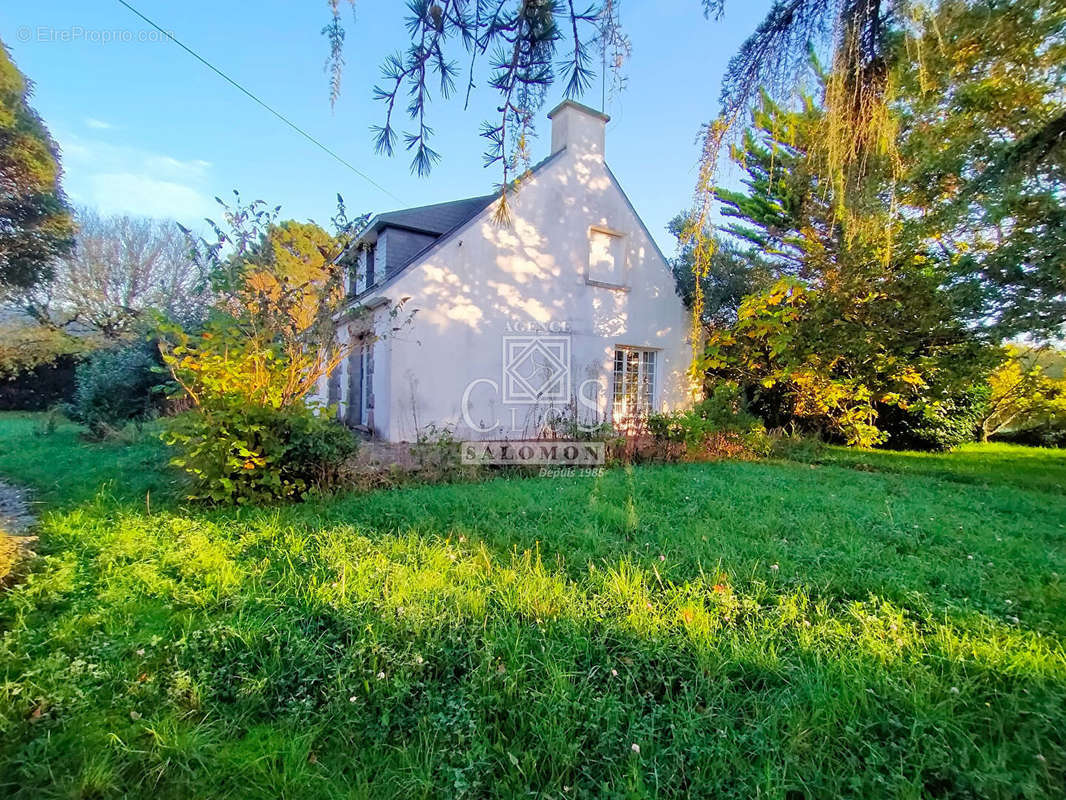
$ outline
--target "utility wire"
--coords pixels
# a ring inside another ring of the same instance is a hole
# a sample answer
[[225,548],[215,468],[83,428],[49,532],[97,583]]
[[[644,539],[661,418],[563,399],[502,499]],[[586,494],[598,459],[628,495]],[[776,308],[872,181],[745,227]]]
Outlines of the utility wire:
[[123,6],[166,37],[178,46],[241,92],[330,156],[378,189],[402,204],[403,200],[351,164],[335,152],[308,133],[197,53],[124,0],[116,0]]

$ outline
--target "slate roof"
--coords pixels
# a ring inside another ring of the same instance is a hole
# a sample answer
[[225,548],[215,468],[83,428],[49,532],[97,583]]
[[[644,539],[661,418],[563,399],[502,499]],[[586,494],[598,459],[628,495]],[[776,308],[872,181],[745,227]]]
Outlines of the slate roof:
[[488,206],[498,195],[490,194],[482,196],[381,213],[368,224],[367,231],[380,230],[385,227],[400,227],[433,234],[442,235],[458,227],[471,219]]

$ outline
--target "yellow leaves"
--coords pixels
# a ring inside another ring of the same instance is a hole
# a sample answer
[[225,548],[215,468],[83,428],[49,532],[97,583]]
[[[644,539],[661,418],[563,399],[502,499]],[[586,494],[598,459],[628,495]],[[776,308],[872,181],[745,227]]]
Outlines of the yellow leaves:
[[906,367],[898,376],[899,380],[910,386],[921,389],[926,387],[927,383],[923,377],[918,371],[911,367]]

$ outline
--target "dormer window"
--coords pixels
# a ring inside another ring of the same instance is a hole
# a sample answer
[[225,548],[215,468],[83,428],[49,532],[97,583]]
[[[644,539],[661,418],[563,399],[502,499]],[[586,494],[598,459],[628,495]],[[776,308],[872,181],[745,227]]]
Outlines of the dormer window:
[[618,289],[626,288],[626,251],[624,234],[604,227],[593,226],[589,230],[589,257],[587,279],[588,284]]
[[375,245],[371,245],[366,249],[365,264],[365,278],[364,287],[369,288],[375,284]]

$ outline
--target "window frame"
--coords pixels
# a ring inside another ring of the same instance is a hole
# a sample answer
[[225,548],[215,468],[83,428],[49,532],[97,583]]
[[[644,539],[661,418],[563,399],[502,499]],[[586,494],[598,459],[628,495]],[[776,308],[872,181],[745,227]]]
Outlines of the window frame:
[[[661,378],[661,348],[616,344],[614,348],[611,369],[612,380],[611,397],[611,418],[617,423],[631,423],[644,418],[658,410]],[[628,382],[626,377],[631,374],[629,368],[629,353],[635,357],[636,371]],[[650,381],[647,372],[650,361]],[[635,389],[629,384],[636,383]],[[628,403],[632,398],[633,404]],[[619,384],[619,375],[622,379]]]
[[[627,236],[624,232],[602,225],[589,225],[586,238],[587,252],[585,267],[585,281],[587,285],[619,291],[628,292],[630,288],[628,282],[628,245]],[[594,232],[618,239],[621,247],[621,264],[618,271],[620,279],[619,284],[602,280],[592,277],[592,239]]]

